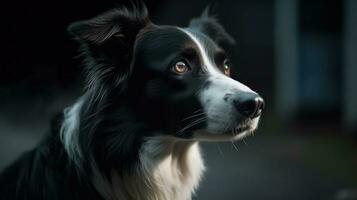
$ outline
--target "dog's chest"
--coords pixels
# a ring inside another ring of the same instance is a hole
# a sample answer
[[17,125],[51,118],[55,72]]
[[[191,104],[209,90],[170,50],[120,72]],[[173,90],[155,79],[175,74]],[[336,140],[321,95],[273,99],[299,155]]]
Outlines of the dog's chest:
[[176,200],[191,199],[191,197],[197,187],[203,171],[204,167],[197,143],[179,142],[174,142],[163,139],[153,139],[147,141],[143,146],[140,157],[141,165],[141,173],[143,180],[148,187],[144,187],[146,195],[146,199],[165,199]]

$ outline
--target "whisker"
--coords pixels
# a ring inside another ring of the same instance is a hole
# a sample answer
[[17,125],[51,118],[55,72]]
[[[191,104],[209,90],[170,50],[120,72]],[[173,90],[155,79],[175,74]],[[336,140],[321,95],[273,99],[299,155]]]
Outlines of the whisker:
[[221,149],[219,144],[216,144],[217,147],[221,156],[224,157],[223,151]]
[[202,119],[199,119],[191,123],[183,128],[184,129],[190,128],[191,127],[206,120],[204,117],[204,119],[200,118]]
[[236,151],[238,152],[238,148],[237,147],[233,141],[231,141],[232,144]]
[[184,131],[196,125],[205,121],[206,121],[207,117],[202,117],[190,123],[177,132],[179,134],[180,134]]
[[208,118],[205,116],[200,118],[199,118],[193,121],[187,125],[185,126],[190,126],[190,125],[202,120],[206,120]]
[[195,114],[185,118],[181,120],[182,122],[189,119],[199,116],[204,114],[206,114],[202,112],[202,113]]
[[203,109],[200,109],[196,110],[194,113],[193,111],[194,114],[198,112],[203,111]]
[[242,140],[245,145],[248,146],[249,146],[245,139],[243,138]]

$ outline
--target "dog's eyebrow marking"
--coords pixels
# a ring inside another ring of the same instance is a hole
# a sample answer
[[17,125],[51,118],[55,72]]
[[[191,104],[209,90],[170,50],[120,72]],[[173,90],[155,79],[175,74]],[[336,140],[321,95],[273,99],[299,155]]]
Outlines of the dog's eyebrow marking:
[[202,60],[204,65],[209,73],[216,74],[222,74],[213,64],[210,59],[207,52],[205,50],[202,44],[196,36],[188,31],[184,29],[180,28],[178,29],[182,31],[186,34],[192,39],[197,46],[200,54],[201,54]]

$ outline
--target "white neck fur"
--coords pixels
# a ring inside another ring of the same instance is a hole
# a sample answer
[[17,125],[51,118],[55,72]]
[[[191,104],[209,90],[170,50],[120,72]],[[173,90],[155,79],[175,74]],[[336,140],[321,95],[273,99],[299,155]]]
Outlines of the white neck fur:
[[171,138],[159,137],[153,137],[148,139],[144,142],[139,155],[140,162],[136,175],[122,177],[118,176],[113,169],[111,183],[110,187],[107,181],[99,180],[94,180],[94,184],[100,193],[108,200],[126,199],[145,200],[190,200],[192,195],[196,190],[202,174],[204,170],[204,165],[200,154],[198,142],[188,141],[179,141]]

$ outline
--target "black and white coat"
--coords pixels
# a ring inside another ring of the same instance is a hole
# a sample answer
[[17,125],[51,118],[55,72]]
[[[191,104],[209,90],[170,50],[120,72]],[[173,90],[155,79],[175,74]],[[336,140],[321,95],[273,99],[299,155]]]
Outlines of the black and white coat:
[[43,141],[33,150],[25,154],[0,175],[0,199],[54,199],[95,199],[116,200],[121,199],[169,200],[190,199],[197,188],[205,168],[198,145],[198,141],[227,141],[241,139],[256,129],[264,101],[254,92],[246,86],[230,78],[230,65],[224,49],[232,45],[234,41],[225,31],[215,18],[209,16],[207,9],[200,18],[193,19],[187,28],[154,25],[149,19],[147,11],[143,4],[130,4],[107,12],[92,19],[71,24],[68,30],[80,44],[87,80],[84,94],[71,106],[53,120],[51,131]]

